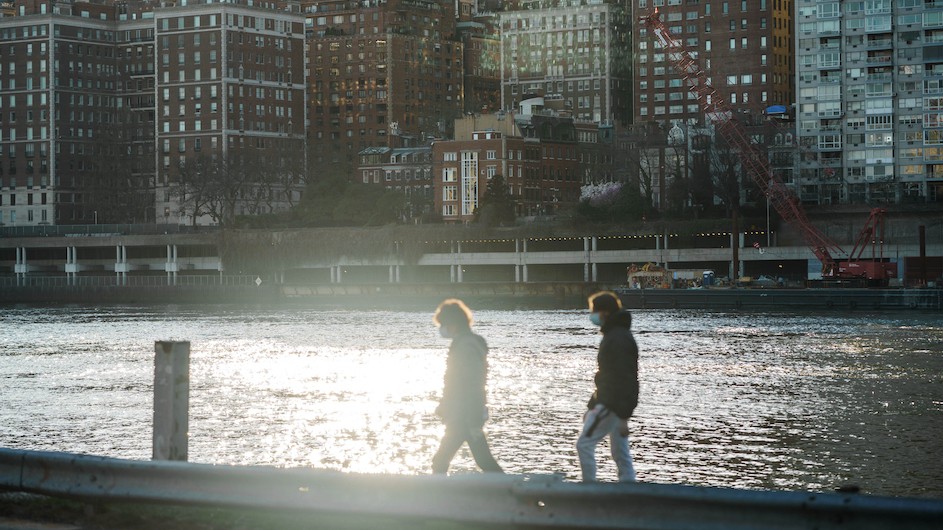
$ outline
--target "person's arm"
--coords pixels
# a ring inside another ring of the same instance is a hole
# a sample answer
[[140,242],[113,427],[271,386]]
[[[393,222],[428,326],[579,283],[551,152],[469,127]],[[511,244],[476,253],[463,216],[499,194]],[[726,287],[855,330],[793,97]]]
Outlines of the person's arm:
[[478,351],[478,346],[474,339],[469,337],[461,337],[453,340],[449,355],[447,366],[443,399],[440,405],[444,412],[452,417],[458,417],[474,415],[481,406],[479,395],[484,387],[485,370],[484,361]]
[[455,390],[453,380],[456,380],[456,368],[454,360],[455,356],[453,351],[454,347],[454,340],[448,352],[446,362],[446,366],[443,378],[443,389],[441,398],[435,412],[436,415],[443,418],[447,417],[453,407]]

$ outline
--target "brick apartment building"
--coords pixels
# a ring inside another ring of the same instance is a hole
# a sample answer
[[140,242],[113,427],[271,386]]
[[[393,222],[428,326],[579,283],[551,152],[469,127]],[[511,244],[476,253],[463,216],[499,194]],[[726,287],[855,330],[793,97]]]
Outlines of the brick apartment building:
[[578,201],[582,179],[577,129],[573,120],[542,109],[536,102],[539,98],[531,98],[535,106],[525,106],[526,113],[468,116],[456,122],[455,140],[434,142],[432,150],[435,210],[445,222],[468,222],[472,220],[491,179],[498,175],[504,177],[515,204],[517,216],[528,216],[555,213],[561,206],[571,206]]
[[454,4],[440,0],[394,0],[387,2],[330,1],[304,2],[303,11],[307,18],[309,81],[309,135],[312,162],[337,171],[344,176],[353,176],[357,153],[368,147],[403,147],[420,145],[431,139],[448,136],[451,132],[451,122],[463,112],[463,47],[457,36]]
[[[793,0],[730,0],[707,2],[683,2],[679,0],[637,0],[633,19],[649,14],[657,6],[662,20],[676,39],[680,39],[699,60],[701,68],[711,74],[711,82],[732,107],[759,116],[770,105],[791,105],[794,101],[793,27]],[[697,101],[669,62],[659,41],[642,26],[635,26],[635,57],[634,70],[635,88],[634,123],[649,121],[703,123],[702,113]]]
[[490,179],[497,175],[505,177],[511,195],[517,199],[523,192],[523,174],[528,173],[536,167],[534,146],[526,146],[524,140],[517,132],[513,116],[468,116],[456,123],[456,135],[454,140],[433,142],[433,156],[434,208],[445,222],[468,222],[472,221]]
[[358,166],[359,182],[363,184],[379,185],[388,190],[401,193],[405,196],[406,204],[403,214],[404,220],[412,219],[431,214],[433,201],[432,164],[432,147],[428,146],[398,148],[380,147],[369,147],[358,153]]
[[[182,169],[201,157],[218,163],[255,148],[252,157],[275,169],[297,163],[304,141],[304,18],[279,10],[242,6],[233,3],[162,7],[152,2],[57,3],[19,0],[0,21],[0,40],[5,55],[15,59],[0,61],[0,223],[10,225],[134,222],[212,222],[192,203],[195,194],[178,185]],[[282,208],[301,192],[292,186],[267,186],[262,198],[258,186],[247,184],[230,193],[229,215]]]
[[4,58],[0,65],[0,145],[0,225],[24,225],[110,222],[145,222],[154,220],[154,194],[153,23],[122,11],[110,5],[86,4],[53,4],[37,1],[17,1],[0,21],[0,37]]
[[[304,17],[286,11],[216,3],[159,9],[154,16],[158,58],[156,71],[158,104],[156,142],[159,148],[157,215],[166,222],[181,222],[197,213],[197,222],[217,222],[238,215],[268,213],[280,210],[300,200],[304,182],[305,102],[305,62]],[[211,183],[224,189],[222,194],[209,197],[200,195],[205,172],[221,176]],[[214,203],[198,211],[200,201],[215,201],[215,217],[210,215]]]

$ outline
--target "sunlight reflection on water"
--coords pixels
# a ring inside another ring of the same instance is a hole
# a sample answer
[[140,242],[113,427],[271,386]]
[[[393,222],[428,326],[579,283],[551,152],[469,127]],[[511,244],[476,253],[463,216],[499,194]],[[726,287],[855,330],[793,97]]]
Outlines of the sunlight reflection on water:
[[[438,338],[428,312],[282,310],[167,307],[7,309],[0,316],[0,446],[63,451],[142,459],[150,458],[153,340],[191,340],[190,460],[194,462],[318,467],[357,472],[426,473],[443,428],[432,414],[441,390],[446,342]],[[631,424],[633,451],[640,480],[751,488],[830,489],[850,482],[877,494],[943,496],[943,400],[943,327],[935,315],[806,315],[636,311],[634,327],[641,350],[642,398]],[[476,328],[491,344],[488,431],[495,454],[509,472],[563,473],[570,479],[579,477],[574,442],[592,382],[598,336],[580,311],[478,311]],[[452,466],[459,473],[475,469],[466,449]],[[614,466],[605,458],[599,476],[614,478]]]

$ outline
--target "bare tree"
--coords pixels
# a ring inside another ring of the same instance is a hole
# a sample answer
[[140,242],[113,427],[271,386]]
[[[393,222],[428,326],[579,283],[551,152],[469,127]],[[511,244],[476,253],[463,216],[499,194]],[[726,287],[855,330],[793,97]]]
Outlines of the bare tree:
[[210,215],[217,223],[219,218],[212,214],[217,210],[214,204],[217,200],[216,193],[218,175],[221,171],[220,164],[215,155],[201,154],[189,160],[181,158],[177,171],[177,178],[171,183],[171,194],[179,204],[180,214],[191,218],[191,224],[196,225],[198,219],[205,215]]
[[[650,209],[664,212],[670,209],[670,203],[674,193],[670,184],[673,178],[683,181],[686,173],[686,148],[681,145],[669,145],[668,132],[663,124],[652,121],[633,126],[619,140],[620,148],[616,152],[615,166],[619,180],[637,185],[641,194],[645,199]],[[684,182],[679,182],[675,188],[683,191]]]
[[303,141],[295,140],[278,141],[271,147],[266,149],[258,159],[259,163],[253,168],[257,172],[259,189],[257,195],[260,200],[256,207],[265,206],[268,213],[284,208],[293,208],[306,186],[308,175],[306,171],[305,156]]
[[304,156],[300,141],[296,141],[297,149],[293,151],[289,142],[278,142],[266,147],[230,147],[225,154],[201,154],[193,158],[181,160],[171,192],[180,205],[182,214],[188,216],[194,224],[200,216],[207,216],[215,223],[222,225],[232,225],[240,214],[258,215],[293,206],[300,197],[307,178]]

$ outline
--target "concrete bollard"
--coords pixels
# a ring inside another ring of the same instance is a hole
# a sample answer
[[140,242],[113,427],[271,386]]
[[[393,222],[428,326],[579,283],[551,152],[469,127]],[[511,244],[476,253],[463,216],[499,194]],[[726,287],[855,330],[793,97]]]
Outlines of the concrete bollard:
[[189,393],[189,364],[190,342],[172,342],[156,341],[155,347],[154,404],[153,433],[153,460],[169,460],[188,461],[188,415]]

